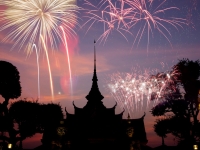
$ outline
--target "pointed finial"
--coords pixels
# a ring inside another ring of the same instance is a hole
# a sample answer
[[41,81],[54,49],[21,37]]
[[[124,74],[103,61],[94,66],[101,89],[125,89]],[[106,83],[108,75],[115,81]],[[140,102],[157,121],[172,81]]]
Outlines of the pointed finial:
[[96,42],[94,38],[94,69],[96,72],[96,49],[95,44]]

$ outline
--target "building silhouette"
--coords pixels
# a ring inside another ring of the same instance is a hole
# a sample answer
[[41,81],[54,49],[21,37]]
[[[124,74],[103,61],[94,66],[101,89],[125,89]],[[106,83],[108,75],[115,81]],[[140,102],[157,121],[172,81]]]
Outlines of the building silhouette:
[[78,108],[73,101],[74,110],[74,114],[69,114],[65,108],[66,115],[66,119],[62,120],[57,126],[50,127],[52,126],[50,124],[49,128],[44,130],[42,141],[43,145],[46,149],[65,149],[78,150],[82,149],[91,150],[137,150],[143,149],[148,141],[146,137],[144,122],[144,118],[145,114],[140,118],[136,119],[130,119],[129,114],[126,120],[122,118],[124,111],[118,114],[115,114],[115,110],[117,103],[111,108],[106,108],[102,101],[104,97],[99,90],[97,81],[98,82],[96,70],[96,58],[95,41],[94,43],[94,69],[92,81],[92,86],[88,94],[85,98],[87,99],[86,105],[82,108]]

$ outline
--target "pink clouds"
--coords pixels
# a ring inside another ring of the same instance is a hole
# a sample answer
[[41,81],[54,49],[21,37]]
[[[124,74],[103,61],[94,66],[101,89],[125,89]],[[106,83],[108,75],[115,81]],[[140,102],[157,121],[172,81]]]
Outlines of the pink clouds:
[[[23,99],[24,97],[29,98],[37,99],[38,97],[38,82],[37,84],[38,78],[37,79],[38,74],[37,69],[36,55],[34,51],[33,52],[28,58],[25,53],[21,52],[13,51],[8,51],[1,49],[0,50],[0,59],[3,60],[11,62],[11,63],[17,67],[20,73],[22,90],[22,94],[21,98]],[[83,76],[87,74],[91,74],[93,70],[93,51],[91,51],[91,54],[83,55],[75,55],[71,57],[72,75],[73,76]],[[65,52],[54,51],[53,55],[49,50],[49,57],[51,68],[53,78],[60,78],[62,81],[62,78],[67,77],[69,73],[68,70],[68,65],[66,61],[66,55],[62,54]],[[48,69],[46,58],[46,56],[42,52],[39,59],[39,71],[41,95],[42,101],[51,101],[50,91],[50,87]],[[98,59],[98,72],[102,72],[109,69],[111,67],[107,63],[104,57],[100,56]],[[58,86],[61,86],[65,92],[65,96],[63,95],[56,95],[55,100],[56,101],[60,101],[58,100],[65,99],[69,94],[66,90],[66,85],[64,88],[62,84]],[[53,79],[53,82],[56,87],[58,83],[58,82]],[[58,91],[56,89],[55,93]]]

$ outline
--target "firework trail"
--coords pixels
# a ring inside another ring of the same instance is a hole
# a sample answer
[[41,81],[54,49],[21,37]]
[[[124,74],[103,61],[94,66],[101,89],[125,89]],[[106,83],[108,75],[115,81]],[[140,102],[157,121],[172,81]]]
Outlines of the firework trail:
[[60,31],[58,27],[62,24],[63,27],[67,33],[67,35],[75,35],[74,27],[77,23],[77,16],[76,14],[79,8],[76,4],[76,0],[0,0],[0,5],[6,6],[6,10],[0,10],[0,21],[5,23],[0,27],[0,32],[5,30],[10,31],[6,37],[4,38],[2,42],[9,40],[15,41],[15,42],[12,48],[19,44],[19,48],[21,49],[23,45],[26,45],[25,50],[30,51],[33,44],[36,43],[39,49],[42,47],[43,43],[41,40],[40,35],[43,35],[44,42],[47,44],[48,40],[49,41],[52,49],[57,47],[57,41],[62,39]]
[[176,80],[176,75],[179,73],[175,71],[166,73],[158,73],[158,74],[154,76],[150,75],[155,73],[155,71],[154,70],[150,71],[149,70],[145,70],[144,72],[139,71],[135,68],[132,73],[117,73],[110,75],[110,78],[107,83],[107,87],[110,92],[121,108],[123,108],[127,109],[130,114],[134,114],[134,115],[139,113],[142,111],[146,111],[151,105],[155,105],[160,100],[164,100],[166,96],[170,95],[172,93],[176,90],[174,86],[175,85],[174,81]]
[[33,44],[33,48],[35,48],[37,60],[37,64],[38,78],[38,99],[40,99],[40,77],[39,64],[39,59],[38,50],[35,44]]
[[150,42],[150,34],[153,38],[154,31],[158,31],[162,35],[164,36],[171,45],[171,43],[168,36],[171,36],[170,30],[168,29],[167,25],[170,25],[178,30],[180,27],[183,28],[182,24],[186,24],[185,19],[176,17],[165,17],[168,16],[163,14],[168,14],[168,12],[175,10],[180,10],[176,7],[167,7],[163,8],[166,0],[162,1],[158,6],[155,5],[153,0],[120,0],[116,1],[108,0],[101,0],[97,6],[87,1],[84,3],[93,10],[89,10],[86,17],[89,18],[87,22],[84,25],[90,22],[91,23],[88,30],[92,27],[94,23],[103,23],[103,32],[100,36],[98,40],[102,40],[106,41],[108,37],[114,30],[118,32],[127,40],[127,39],[124,33],[129,33],[134,36],[133,47],[137,43],[138,46],[139,44],[146,34],[145,32],[147,31],[147,52]]
[[70,60],[68,48],[68,45],[65,32],[62,26],[60,26],[61,29],[63,33],[64,41],[65,48],[67,56],[68,64],[69,75],[70,77],[70,81],[71,93],[73,93],[72,89],[73,91],[72,86],[72,78],[71,69]]
[[89,23],[90,23],[90,25],[87,31],[88,32],[91,27],[92,27],[94,23],[102,23],[103,25],[103,32],[100,36],[97,41],[101,40],[100,41],[100,43],[104,41],[104,43],[105,43],[110,34],[114,31],[116,31],[120,34],[128,41],[124,33],[124,32],[127,33],[131,34],[128,29],[130,29],[126,20],[132,21],[131,20],[132,16],[131,15],[132,11],[131,10],[132,8],[125,9],[124,6],[124,1],[122,0],[119,8],[115,7],[116,3],[112,3],[110,0],[106,0],[104,1],[100,1],[97,7],[88,1],[85,1],[85,4],[91,7],[90,10],[87,10],[87,16],[85,17],[89,18],[83,26],[84,26]]
[[42,40],[45,52],[47,60],[49,73],[50,82],[50,86],[51,90],[52,100],[54,100],[54,96],[53,83],[51,71],[50,62],[49,60],[47,48],[45,44],[45,41],[42,35],[40,35],[40,36]]
[[168,29],[166,25],[170,25],[176,29],[178,30],[178,26],[179,27],[183,28],[182,24],[186,24],[186,19],[175,17],[167,17],[167,15],[166,14],[164,19],[164,17],[161,17],[168,12],[174,10],[179,10],[179,8],[175,7],[167,7],[163,8],[166,1],[167,0],[161,1],[163,2],[156,6],[152,5],[154,4],[154,1],[139,0],[135,0],[133,1],[127,0],[130,5],[134,8],[136,9],[136,13],[135,17],[132,21],[132,25],[131,28],[136,26],[138,24],[140,27],[136,34],[133,44],[133,46],[137,40],[139,45],[142,38],[142,36],[144,36],[146,29],[147,31],[147,52],[148,50],[150,40],[150,36],[151,34],[153,38],[153,30],[157,30],[159,33],[165,37],[172,47],[172,45],[167,35],[171,36],[170,30]]

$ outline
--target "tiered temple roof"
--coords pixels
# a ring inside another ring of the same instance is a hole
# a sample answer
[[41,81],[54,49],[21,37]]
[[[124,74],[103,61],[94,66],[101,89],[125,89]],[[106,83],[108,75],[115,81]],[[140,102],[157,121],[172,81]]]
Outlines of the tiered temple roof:
[[[51,146],[56,148],[56,145],[61,145],[62,149],[79,150],[79,149],[96,150],[130,150],[132,149],[137,150],[141,150],[141,146],[145,145],[147,142],[146,134],[144,124],[144,119],[145,113],[141,118],[135,119],[130,119],[130,115],[126,120],[122,118],[125,110],[118,114],[115,114],[115,110],[117,103],[112,107],[108,108],[105,107],[102,101],[104,97],[99,90],[98,85],[98,81],[96,69],[96,56],[95,41],[94,44],[94,69],[92,81],[92,86],[87,96],[86,97],[87,101],[86,105],[82,108],[77,107],[73,101],[74,111],[74,115],[67,112],[65,107],[66,114],[66,118],[61,126],[57,128],[57,130],[61,128],[65,130],[65,134],[62,136],[57,136],[59,138],[49,139],[45,141],[52,141],[53,145],[49,144],[46,148],[50,149]],[[48,145],[48,143],[43,143],[44,145]]]

